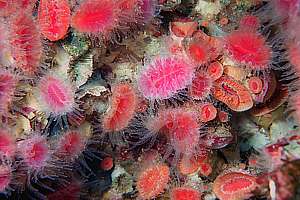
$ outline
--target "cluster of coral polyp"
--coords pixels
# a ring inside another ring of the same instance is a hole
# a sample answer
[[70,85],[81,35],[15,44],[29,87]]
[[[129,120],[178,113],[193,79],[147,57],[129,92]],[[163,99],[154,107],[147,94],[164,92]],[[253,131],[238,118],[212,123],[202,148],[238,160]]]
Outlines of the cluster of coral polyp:
[[[300,112],[299,87],[300,60],[299,13],[300,2],[296,0],[275,0],[271,2],[251,1],[239,1],[232,3],[225,1],[209,2],[202,0],[187,4],[183,1],[161,0],[7,0],[0,3],[0,199],[146,199],[165,198],[175,200],[198,200],[202,199],[239,200],[262,197],[283,200],[293,198],[297,192],[297,180],[290,174],[299,169],[300,147],[299,134],[276,132],[269,125],[279,118],[275,113],[285,107],[288,99],[295,117],[299,121]],[[224,30],[216,24],[213,11],[220,9],[221,4],[226,10],[217,17],[233,15],[220,19],[220,24]],[[249,115],[260,123],[260,119],[268,121],[259,127],[245,122]],[[235,7],[236,11],[246,3],[254,6],[242,14],[229,9]]]

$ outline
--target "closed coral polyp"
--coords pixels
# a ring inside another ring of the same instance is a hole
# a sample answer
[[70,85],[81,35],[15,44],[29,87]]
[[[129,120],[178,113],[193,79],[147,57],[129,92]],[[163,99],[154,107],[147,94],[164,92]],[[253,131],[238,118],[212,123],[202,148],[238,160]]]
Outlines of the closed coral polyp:
[[137,97],[134,89],[130,84],[124,83],[123,83],[116,85],[113,89],[112,93],[113,93],[111,100],[111,107],[109,111],[104,115],[103,122],[103,127],[105,131],[110,132],[119,131],[123,129],[127,126],[134,115],[137,104]]

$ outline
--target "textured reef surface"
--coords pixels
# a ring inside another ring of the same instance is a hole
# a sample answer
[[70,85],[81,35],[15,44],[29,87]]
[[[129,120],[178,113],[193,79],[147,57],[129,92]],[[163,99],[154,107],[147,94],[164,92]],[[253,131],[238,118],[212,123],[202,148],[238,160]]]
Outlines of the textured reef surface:
[[300,116],[300,0],[0,0],[0,199],[15,200],[131,200],[169,199],[174,200],[300,200],[300,134],[299,130]]

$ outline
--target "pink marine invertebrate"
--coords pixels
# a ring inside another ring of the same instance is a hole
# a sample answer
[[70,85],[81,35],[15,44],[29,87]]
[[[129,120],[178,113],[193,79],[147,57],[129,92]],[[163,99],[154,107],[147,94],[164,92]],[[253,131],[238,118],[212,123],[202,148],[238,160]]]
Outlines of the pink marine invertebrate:
[[15,16],[11,18],[10,23],[10,30],[9,37],[11,48],[11,53],[14,60],[18,68],[22,71],[27,75],[31,75],[35,74],[38,70],[39,65],[42,54],[42,46],[40,38],[40,33],[36,24],[31,15],[23,11],[19,11]]
[[198,190],[188,187],[175,187],[177,188],[173,188],[170,193],[170,199],[173,200],[200,200],[201,198],[201,194]]
[[122,83],[115,86],[114,85],[113,92],[112,90],[113,95],[111,99],[111,106],[108,112],[104,115],[103,120],[103,127],[105,131],[110,132],[119,131],[127,127],[130,121],[134,116],[135,111],[137,107],[137,103],[138,101],[137,96],[134,89],[132,85],[126,83]]
[[[75,11],[72,17],[72,26],[79,31],[84,33],[95,34],[101,34],[106,37],[110,32],[118,26],[120,10],[119,10],[115,0],[111,1],[112,0],[89,0],[82,2],[79,6]],[[101,10],[101,12],[98,11]]]
[[268,70],[272,59],[272,52],[271,48],[267,45],[266,40],[263,36],[255,32],[251,31],[238,30],[232,32],[225,37],[225,46],[231,58],[241,65],[244,65],[250,69],[255,71]]
[[1,128],[0,131],[0,155],[9,158],[13,158],[14,154],[15,156],[16,146],[15,139],[10,131],[7,131],[9,130],[5,128]]
[[221,175],[219,175],[215,180],[213,186],[213,191],[217,196],[220,200],[243,200],[248,198],[251,196],[251,192],[258,186],[256,182],[256,177],[253,176],[245,173],[237,172],[231,172]]
[[240,30],[241,29],[248,31],[257,31],[257,30],[260,26],[260,22],[259,18],[253,15],[245,15],[245,17],[244,15],[240,21],[239,26]]
[[211,90],[213,86],[213,80],[211,77],[211,76],[206,75],[205,72],[197,72],[195,76],[189,89],[190,90],[190,94],[193,99],[199,100],[203,100],[207,98],[208,98],[211,93]]
[[21,155],[24,160],[24,163],[32,170],[39,170],[44,167],[46,166],[47,162],[50,157],[50,151],[45,137],[37,135],[19,142],[17,148]]
[[8,109],[13,99],[17,84],[18,81],[17,80],[15,75],[14,75],[10,72],[6,70],[1,70],[0,68],[0,114],[6,114],[8,111]]
[[39,4],[38,15],[38,21],[41,29],[41,33],[48,39],[52,41],[56,41],[63,38],[66,34],[69,26],[71,15],[71,13],[69,5],[68,0],[41,0]]
[[58,142],[58,145],[55,153],[64,158],[76,159],[83,150],[84,150],[86,142],[86,138],[84,138],[82,134],[78,131],[68,131],[62,135]]
[[71,84],[66,81],[60,77],[59,76],[48,74],[50,75],[43,76],[38,85],[36,96],[40,98],[41,100],[42,106],[43,104],[42,111],[43,111],[49,114],[53,114],[57,116],[59,115],[63,115],[73,111],[75,104],[75,92],[72,87]]
[[141,172],[137,179],[137,189],[141,198],[146,200],[147,199],[151,199],[157,196],[163,192],[167,186],[168,183],[170,179],[170,170],[168,166],[164,164],[157,164],[152,166],[148,167]]
[[169,139],[170,143],[177,154],[181,154],[192,155],[197,148],[200,137],[200,127],[197,121],[196,114],[192,112],[187,111],[183,109],[170,109],[168,110],[164,110],[159,113],[159,120],[162,120],[164,130],[166,130],[166,134]]
[[193,77],[194,71],[194,66],[183,58],[177,57],[172,57],[158,57],[153,60],[140,74],[138,80],[138,85],[141,92],[146,98],[151,99],[167,99],[171,97],[175,94],[180,90],[185,88],[189,84],[191,83]]

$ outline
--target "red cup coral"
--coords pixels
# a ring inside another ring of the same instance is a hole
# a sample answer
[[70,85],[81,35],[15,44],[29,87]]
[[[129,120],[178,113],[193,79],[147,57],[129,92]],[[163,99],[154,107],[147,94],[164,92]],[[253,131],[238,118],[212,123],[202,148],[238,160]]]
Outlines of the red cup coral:
[[256,182],[256,178],[255,177],[245,173],[237,172],[230,172],[223,175],[219,175],[214,182],[213,187],[213,191],[217,196],[220,200],[243,200],[248,198],[251,196],[251,192],[258,186]]
[[168,166],[164,164],[157,164],[159,165],[154,165],[149,167],[145,169],[143,169],[142,173],[138,176],[137,183],[137,189],[139,193],[139,196],[143,199],[151,199],[156,197],[160,194],[165,190],[170,179],[170,170]]
[[114,87],[112,92],[113,94],[111,100],[111,106],[107,113],[104,115],[103,122],[103,127],[105,131],[110,132],[119,131],[127,127],[130,121],[134,116],[138,101],[137,96],[133,87],[129,84],[125,83],[122,83],[115,86]]
[[170,193],[170,199],[173,200],[200,200],[201,198],[201,193],[195,189],[188,187],[176,187],[178,188],[173,188]]
[[41,0],[39,4],[38,15],[38,20],[41,30],[42,34],[48,39],[52,41],[56,41],[63,38],[66,34],[69,26],[71,14],[70,8],[68,2],[68,0],[58,0],[60,1],[52,0]]

